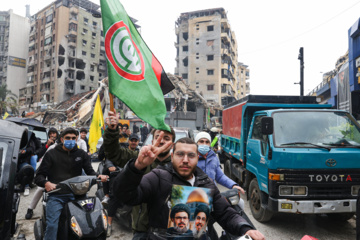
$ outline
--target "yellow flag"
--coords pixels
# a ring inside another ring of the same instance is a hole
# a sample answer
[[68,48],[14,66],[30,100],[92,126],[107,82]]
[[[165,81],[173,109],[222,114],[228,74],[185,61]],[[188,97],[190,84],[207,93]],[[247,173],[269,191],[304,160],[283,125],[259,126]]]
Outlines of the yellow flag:
[[104,120],[101,106],[100,99],[100,98],[98,94],[94,109],[92,120],[90,127],[89,134],[89,141],[88,141],[90,148],[90,153],[92,153],[96,152],[97,148],[96,147],[99,139],[101,138],[102,134],[102,128],[104,125]]
[[5,120],[9,115],[6,111],[3,117],[3,120]]

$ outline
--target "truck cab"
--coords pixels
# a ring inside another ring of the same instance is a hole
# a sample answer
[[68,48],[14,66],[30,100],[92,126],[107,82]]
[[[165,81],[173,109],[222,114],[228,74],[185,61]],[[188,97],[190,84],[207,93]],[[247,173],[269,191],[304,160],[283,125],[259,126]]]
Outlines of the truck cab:
[[[261,222],[265,222],[270,220],[274,212],[282,212],[302,214],[321,214],[325,213],[334,218],[348,219],[352,217],[356,210],[356,199],[360,186],[360,126],[352,116],[347,112],[331,109],[327,106],[314,103],[302,103],[300,98],[298,102],[283,103],[278,99],[274,102],[245,102],[241,110],[241,131],[240,138],[225,135],[232,132],[228,128],[221,137],[221,144],[223,148],[223,153],[227,159],[225,163],[225,173],[247,188],[251,211],[255,219]],[[227,114],[223,114],[223,120],[227,118]],[[222,129],[226,128],[224,123]]]

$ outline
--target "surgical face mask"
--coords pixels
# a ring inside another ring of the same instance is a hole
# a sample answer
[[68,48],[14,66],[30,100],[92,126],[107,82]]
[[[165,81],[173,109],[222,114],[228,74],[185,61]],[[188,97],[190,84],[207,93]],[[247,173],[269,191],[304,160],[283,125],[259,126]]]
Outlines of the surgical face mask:
[[74,148],[76,144],[76,140],[64,140],[64,144],[65,148],[66,148],[70,150]]
[[199,145],[198,148],[199,153],[203,155],[207,154],[210,150],[210,147],[207,145]]

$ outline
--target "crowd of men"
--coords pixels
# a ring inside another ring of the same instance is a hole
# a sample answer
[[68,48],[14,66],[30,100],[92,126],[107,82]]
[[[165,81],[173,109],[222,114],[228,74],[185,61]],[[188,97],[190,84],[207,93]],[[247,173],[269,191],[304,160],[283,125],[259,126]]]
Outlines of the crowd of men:
[[[102,202],[108,211],[108,223],[107,236],[111,236],[112,223],[117,208],[122,208],[126,205],[132,207],[132,221],[133,239],[137,240],[146,239],[209,239],[217,239],[217,234],[213,226],[213,222],[218,222],[225,230],[234,235],[242,235],[247,234],[254,239],[265,239],[263,235],[243,219],[220,194],[215,182],[230,188],[234,188],[244,193],[243,189],[224,175],[220,168],[220,163],[210,146],[212,140],[210,134],[201,131],[194,140],[189,138],[182,138],[175,142],[175,131],[171,126],[169,131],[165,131],[153,129],[150,133],[153,138],[151,145],[138,148],[140,140],[144,141],[148,133],[147,129],[133,125],[132,134],[127,124],[120,124],[118,113],[110,111],[106,123],[106,128],[103,135],[104,140],[98,154],[99,160],[104,161],[106,172],[97,176],[103,181],[105,197]],[[51,128],[48,132],[48,141],[41,149],[32,152],[41,162],[36,172],[35,183],[39,187],[35,194],[26,214],[26,219],[30,219],[43,190],[50,191],[55,189],[57,183],[70,178],[84,174],[91,175],[98,175],[92,167],[89,152],[86,129],[67,128],[59,134],[57,130]],[[212,207],[201,204],[195,208],[193,223],[190,225],[190,209],[185,203],[169,209],[170,197],[173,185],[180,185],[212,189]],[[44,240],[56,238],[60,214],[65,203],[75,198],[70,194],[53,193],[49,196],[46,208],[46,227]],[[123,170],[108,183],[108,177],[117,169]],[[167,227],[170,219],[173,227]]]

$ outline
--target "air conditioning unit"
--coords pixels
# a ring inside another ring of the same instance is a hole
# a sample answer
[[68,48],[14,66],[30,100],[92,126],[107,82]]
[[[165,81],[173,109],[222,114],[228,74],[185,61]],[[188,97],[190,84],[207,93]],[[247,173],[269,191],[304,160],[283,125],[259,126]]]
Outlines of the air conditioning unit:
[[85,25],[89,24],[87,23],[89,22],[84,22]]
[[97,37],[93,36],[91,37],[94,39]]
[[66,38],[70,37],[68,36],[70,35],[65,35]]
[[85,35],[85,32],[80,33],[83,35]]
[[94,49],[96,47],[92,46],[91,48]]
[[85,42],[84,44],[83,42],[83,46],[86,46]]

